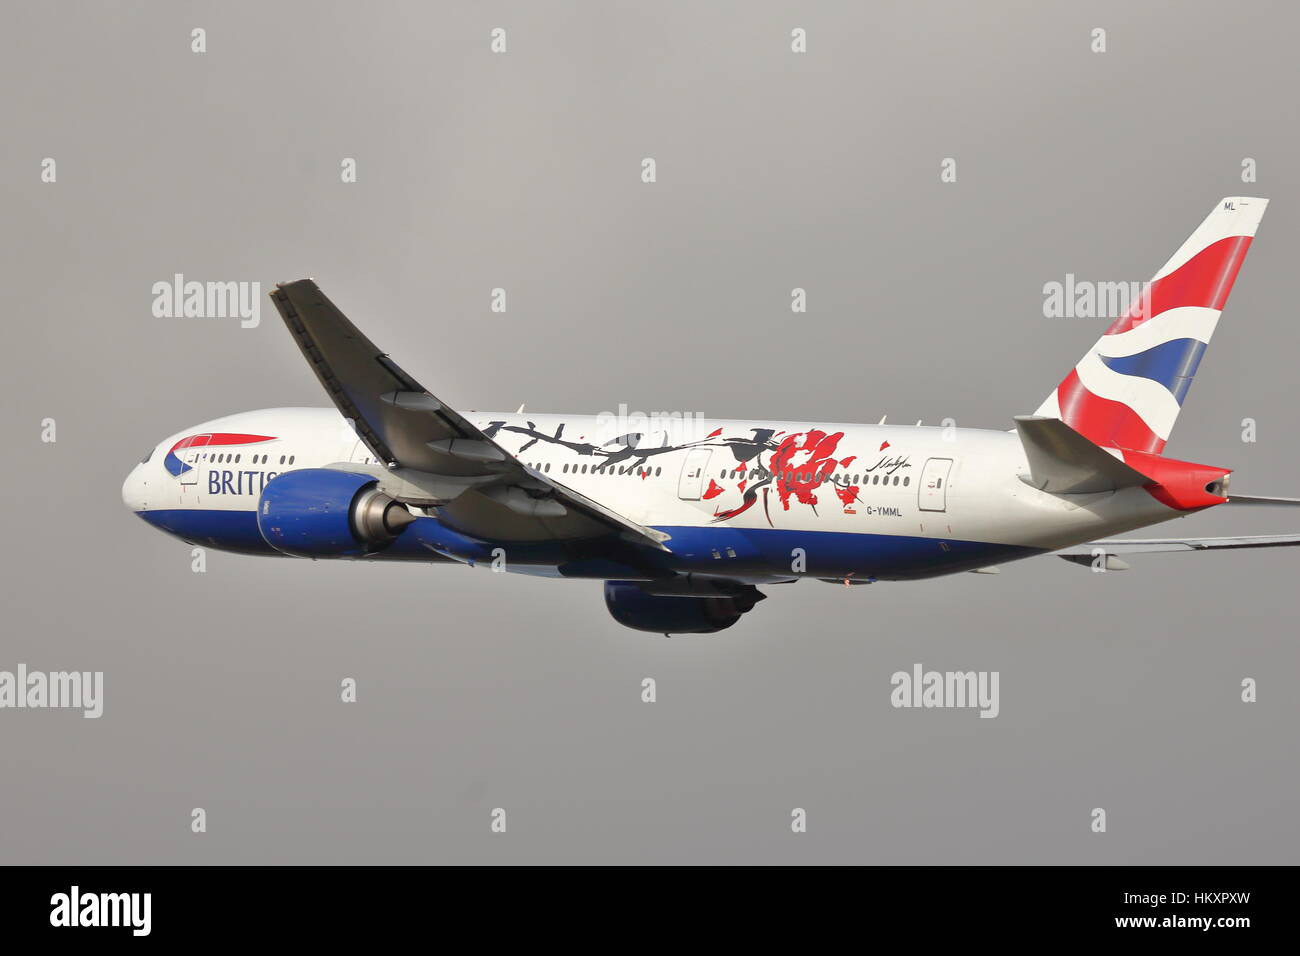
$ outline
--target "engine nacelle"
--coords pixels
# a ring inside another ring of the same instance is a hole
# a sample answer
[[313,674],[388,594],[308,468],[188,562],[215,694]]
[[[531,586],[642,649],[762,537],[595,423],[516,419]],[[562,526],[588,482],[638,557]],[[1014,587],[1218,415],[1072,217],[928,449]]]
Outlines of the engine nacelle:
[[280,474],[267,483],[259,499],[257,518],[259,532],[273,548],[285,554],[303,557],[343,557],[363,555],[389,545],[404,528],[416,520],[404,506],[377,488],[375,476],[325,469],[303,469]]
[[606,603],[613,618],[624,626],[638,630],[664,634],[715,633],[733,625],[764,596],[752,587],[730,595],[718,597],[672,596],[649,594],[634,582],[606,581],[604,591]]

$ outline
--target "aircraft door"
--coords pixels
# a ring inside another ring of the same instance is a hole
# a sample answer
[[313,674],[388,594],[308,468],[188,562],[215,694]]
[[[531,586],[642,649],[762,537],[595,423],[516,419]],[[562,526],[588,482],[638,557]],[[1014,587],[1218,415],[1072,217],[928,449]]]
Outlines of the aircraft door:
[[185,467],[179,477],[182,488],[197,485],[204,455],[212,436],[207,434],[193,436],[174,451],[176,455]]
[[702,494],[708,461],[711,455],[711,449],[703,448],[698,448],[689,451],[684,462],[679,481],[679,498],[683,500],[700,500]]
[[923,511],[942,512],[946,510],[947,485],[953,460],[945,458],[931,458],[925,463],[920,479],[918,492],[919,498],[919,509]]

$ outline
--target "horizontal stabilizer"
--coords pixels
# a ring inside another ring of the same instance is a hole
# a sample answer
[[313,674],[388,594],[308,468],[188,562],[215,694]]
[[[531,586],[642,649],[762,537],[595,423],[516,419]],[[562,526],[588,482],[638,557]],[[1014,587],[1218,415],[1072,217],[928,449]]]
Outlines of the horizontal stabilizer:
[[1300,506],[1300,498],[1286,497],[1276,497],[1229,495],[1227,504],[1235,504],[1261,506]]
[[1129,570],[1131,566],[1126,562],[1112,554],[1099,552],[1097,554],[1089,553],[1064,553],[1057,555],[1070,562],[1082,565],[1095,567],[1102,570],[1111,571]]
[[1096,562],[1100,559],[1107,570],[1125,569],[1128,565],[1115,555],[1121,555],[1287,547],[1300,547],[1300,534],[1282,534],[1208,538],[1106,539],[1087,543],[1057,551],[1057,556],[1074,563],[1097,566]]
[[1021,478],[1035,488],[1053,494],[1088,494],[1150,484],[1151,479],[1137,471],[1086,438],[1060,419],[1035,416],[1015,416],[1016,428],[1025,450],[1030,474]]

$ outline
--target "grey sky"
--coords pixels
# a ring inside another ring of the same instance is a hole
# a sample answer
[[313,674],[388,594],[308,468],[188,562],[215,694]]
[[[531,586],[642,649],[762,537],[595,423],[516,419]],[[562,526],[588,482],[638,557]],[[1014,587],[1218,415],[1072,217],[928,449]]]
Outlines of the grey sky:
[[[606,614],[598,582],[551,582],[443,566],[376,566],[209,555],[207,574],[191,574],[189,550],[125,512],[118,487],[137,458],[160,437],[216,415],[265,406],[328,404],[267,302],[261,325],[152,317],[150,286],[171,277],[272,283],[308,275],[421,382],[461,409],[678,410],[732,419],[936,422],[1002,428],[1034,409],[1107,323],[1041,317],[1046,281],[1148,279],[1223,195],[1261,195],[1273,200],[1166,452],[1233,468],[1237,492],[1297,495],[1294,262],[1299,225],[1296,10],[1285,4],[786,3],[244,4],[8,4],[0,178],[5,211],[6,399],[0,408],[10,487],[0,668],[104,670],[104,715],[0,710],[0,861],[16,863],[273,862],[942,862],[1295,863],[1298,842],[1294,595],[1299,556],[1286,551],[1137,557],[1127,574],[1096,574],[1050,557],[1008,566],[1002,573],[849,589],[812,582],[781,588],[732,630],[669,641],[624,630]],[[891,709],[889,676],[913,665],[1001,671],[1001,715]],[[1222,510],[1164,527],[1199,534],[1298,530],[1292,513]],[[359,703],[339,703],[340,679],[357,678]],[[508,54],[489,53],[489,30],[507,29]],[[808,289],[808,315],[790,315],[794,286]],[[1259,679],[1259,703],[1240,703],[1242,678]],[[508,810],[507,834],[488,832],[492,807]],[[808,833],[790,833],[791,808],[808,809]],[[1091,808],[1107,808],[1108,833],[1089,832]],[[208,833],[190,833],[191,807],[208,811]],[[359,182],[340,183],[342,158],[357,158]],[[808,53],[789,52],[792,28],[808,30]],[[207,29],[207,53],[190,53],[191,28]],[[1106,28],[1108,53],[1089,52],[1092,28]],[[658,183],[639,182],[644,156],[658,161]],[[508,289],[508,313],[488,311],[496,286]],[[658,703],[639,700],[645,676],[658,680]],[[57,160],[57,184],[40,182],[42,158]],[[957,183],[939,182],[944,157],[958,161]],[[57,444],[40,443],[43,418],[57,420]],[[1258,420],[1258,443],[1240,441],[1245,417]],[[1258,183],[1241,182],[1243,158],[1258,161]]]

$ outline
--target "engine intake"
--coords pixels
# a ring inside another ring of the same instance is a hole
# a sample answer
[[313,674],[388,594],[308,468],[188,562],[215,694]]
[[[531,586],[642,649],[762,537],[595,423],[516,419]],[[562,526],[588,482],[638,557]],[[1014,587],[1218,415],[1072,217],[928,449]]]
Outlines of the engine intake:
[[257,518],[259,532],[274,549],[286,554],[305,557],[342,557],[363,555],[386,547],[416,518],[402,504],[378,489],[376,477],[330,469],[304,469],[283,473],[268,482],[259,500]]

